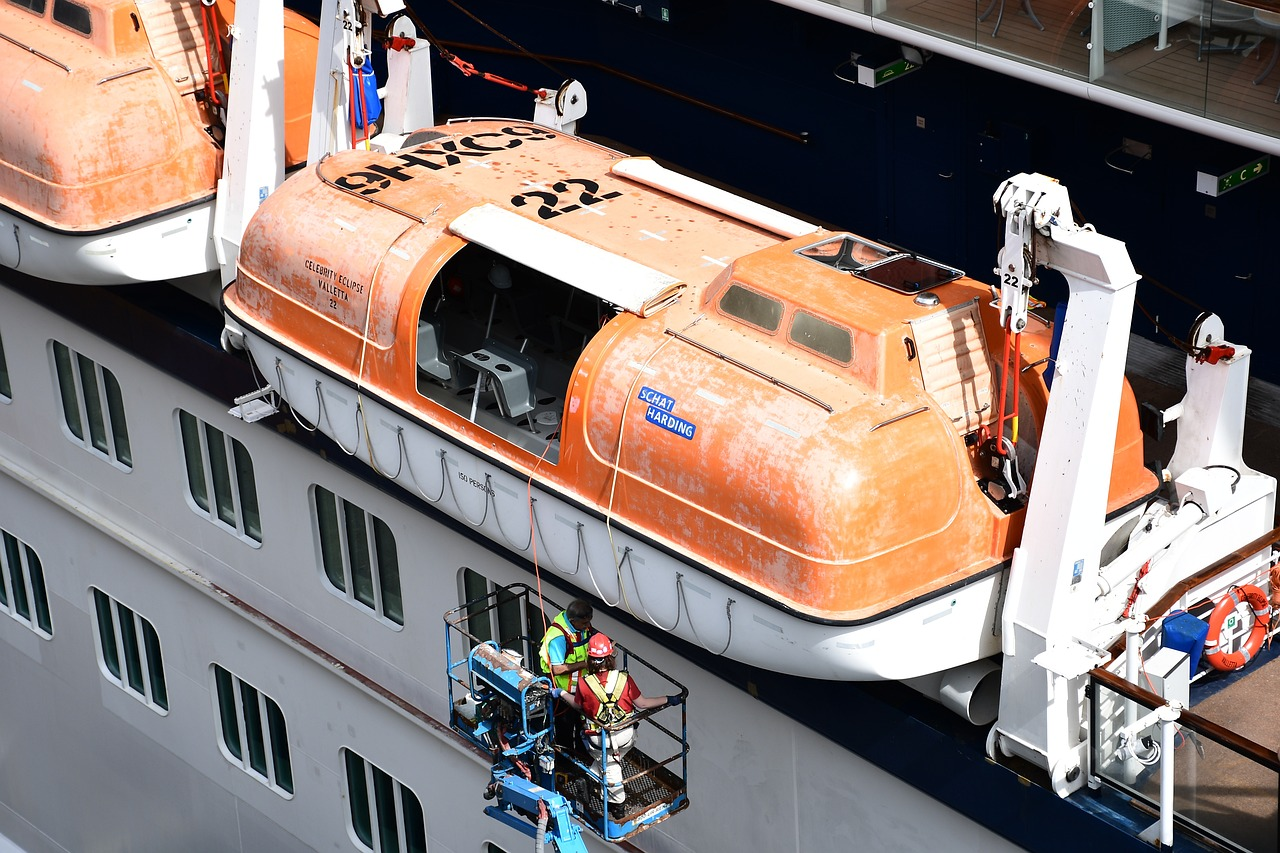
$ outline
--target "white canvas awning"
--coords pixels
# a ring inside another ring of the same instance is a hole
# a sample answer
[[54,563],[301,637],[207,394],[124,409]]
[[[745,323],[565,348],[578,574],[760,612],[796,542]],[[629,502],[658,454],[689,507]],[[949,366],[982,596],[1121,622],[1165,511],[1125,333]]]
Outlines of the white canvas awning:
[[484,204],[469,210],[452,221],[448,229],[454,234],[532,269],[555,278],[642,317],[650,316],[677,299],[685,284],[678,279],[642,264],[620,256],[491,204]]

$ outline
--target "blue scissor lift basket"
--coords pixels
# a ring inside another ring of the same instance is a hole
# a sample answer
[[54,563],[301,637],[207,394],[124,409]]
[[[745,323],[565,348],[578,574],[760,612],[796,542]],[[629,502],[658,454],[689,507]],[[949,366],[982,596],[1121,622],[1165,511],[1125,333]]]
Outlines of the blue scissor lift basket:
[[[497,800],[485,812],[532,837],[542,831],[560,853],[586,851],[574,819],[607,841],[619,842],[687,807],[687,705],[636,712],[622,724],[604,728],[606,742],[612,731],[636,726],[635,745],[621,761],[626,803],[609,804],[602,776],[591,771],[591,758],[555,745],[550,679],[542,672],[538,653],[543,625],[563,609],[521,583],[497,589],[445,614],[447,669],[451,727],[492,756],[492,778],[484,797]],[[682,686],[615,642],[621,664],[649,691],[688,695]],[[674,728],[676,712],[680,715],[678,733]]]

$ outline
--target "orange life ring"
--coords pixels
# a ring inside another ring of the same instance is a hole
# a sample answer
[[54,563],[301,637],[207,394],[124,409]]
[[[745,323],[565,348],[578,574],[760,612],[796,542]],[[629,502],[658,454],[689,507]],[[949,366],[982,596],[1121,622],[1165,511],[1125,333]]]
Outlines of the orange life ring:
[[[1218,602],[1209,619],[1209,627],[1205,644],[1205,656],[1211,666],[1220,671],[1233,671],[1244,667],[1260,650],[1268,628],[1271,609],[1268,599],[1258,587],[1246,584],[1233,588]],[[1236,652],[1226,653],[1219,644],[1222,627],[1227,617],[1232,613],[1242,601],[1247,601],[1252,609],[1254,622],[1248,638],[1243,647]]]

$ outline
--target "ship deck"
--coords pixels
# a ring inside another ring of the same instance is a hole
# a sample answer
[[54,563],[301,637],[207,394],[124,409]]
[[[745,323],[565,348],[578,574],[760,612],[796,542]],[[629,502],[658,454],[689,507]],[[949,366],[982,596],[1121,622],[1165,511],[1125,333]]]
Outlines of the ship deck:
[[[1175,752],[1175,785],[1178,813],[1254,852],[1280,850],[1280,822],[1277,773],[1261,767],[1238,754],[1205,739],[1180,741]],[[1234,673],[1202,672],[1191,683],[1189,711],[1236,734],[1274,750],[1280,746],[1280,716],[1274,712],[1275,697],[1280,696],[1280,637],[1271,637],[1253,663]],[[1128,377],[1138,399],[1162,408],[1179,401],[1185,386],[1181,354],[1136,337],[1131,342]],[[1246,464],[1280,479],[1280,387],[1253,378],[1250,383],[1244,445]],[[1158,442],[1147,437],[1146,459],[1170,459],[1176,437],[1171,430]],[[1140,790],[1158,802],[1159,780],[1157,772],[1141,779]]]

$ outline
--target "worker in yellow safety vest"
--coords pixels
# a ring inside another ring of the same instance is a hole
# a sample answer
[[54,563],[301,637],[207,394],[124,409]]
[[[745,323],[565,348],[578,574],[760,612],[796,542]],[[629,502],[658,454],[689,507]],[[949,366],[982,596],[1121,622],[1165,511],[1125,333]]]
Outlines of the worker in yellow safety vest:
[[[555,688],[572,694],[576,691],[580,672],[587,667],[587,645],[592,632],[593,609],[590,603],[576,598],[552,622],[543,637],[540,648],[540,658],[543,670],[550,678]],[[557,743],[567,749],[574,749],[581,717],[564,706],[557,704],[555,718],[555,738]]]

